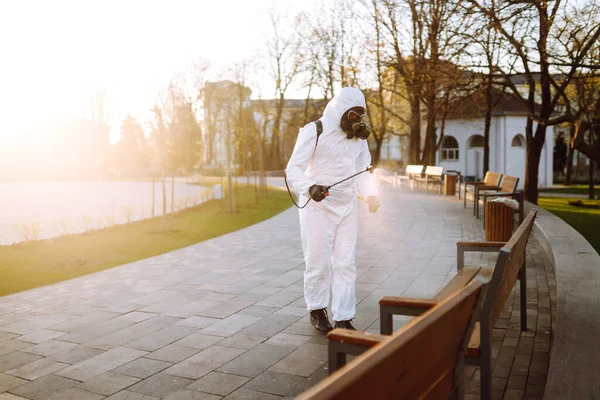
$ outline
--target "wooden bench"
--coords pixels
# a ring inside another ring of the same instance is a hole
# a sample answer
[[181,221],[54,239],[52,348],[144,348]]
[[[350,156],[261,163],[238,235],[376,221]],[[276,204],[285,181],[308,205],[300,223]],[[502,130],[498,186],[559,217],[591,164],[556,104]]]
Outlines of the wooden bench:
[[483,190],[500,190],[500,182],[502,178],[503,174],[489,171],[486,173],[483,181],[473,181],[469,182],[465,181],[464,186],[464,208],[468,207],[467,206],[467,198],[468,186],[473,186],[472,193],[473,191],[473,213],[475,216],[476,210],[476,205],[475,207],[476,197],[476,192],[478,187],[484,188]]
[[[345,360],[344,356],[334,353],[347,349],[349,354],[357,355],[378,343],[393,332],[393,315],[419,316],[440,302],[449,292],[473,278],[474,274],[484,277],[492,276],[486,291],[479,320],[470,339],[466,353],[466,364],[481,366],[481,399],[491,399],[491,332],[517,280],[520,281],[521,330],[527,330],[526,307],[526,275],[525,258],[526,244],[529,238],[537,212],[534,208],[508,242],[457,242],[457,275],[432,299],[417,299],[397,297],[383,297],[380,301],[380,335],[371,335],[351,333],[355,331],[335,330],[328,337],[330,349],[329,357],[330,365],[336,367]],[[499,252],[494,268],[464,266],[464,254],[469,251],[486,252]],[[345,342],[345,348],[341,349],[335,342]]]
[[407,165],[405,170],[404,175],[399,175],[395,178],[401,182],[405,182],[410,187],[414,181],[416,177],[421,177],[423,172],[424,166],[420,165]]
[[[472,332],[482,298],[482,293],[486,282],[482,279],[475,280],[461,290],[450,295],[433,306],[419,318],[415,318],[392,336],[387,336],[343,368],[337,371],[298,397],[299,400],[342,399],[441,399],[450,397],[462,399],[464,391],[464,353],[467,342]],[[334,336],[341,329],[335,329],[328,336]],[[440,332],[444,332],[444,339],[440,340]]]
[[[485,210],[485,203],[488,197],[512,197],[519,200],[519,195],[517,191],[518,184],[519,182],[519,178],[506,175],[502,178],[502,183],[499,187],[488,189],[481,187],[476,187],[475,197],[476,215],[479,219],[479,199],[483,196],[484,201],[483,204],[484,212]],[[485,211],[484,213],[484,224],[485,222]]]
[[430,183],[438,184],[440,188],[440,195],[442,192],[442,176],[444,169],[443,167],[435,166],[427,166],[424,173],[424,177],[416,177],[416,182],[424,183],[426,188],[426,193],[428,193],[428,188]]

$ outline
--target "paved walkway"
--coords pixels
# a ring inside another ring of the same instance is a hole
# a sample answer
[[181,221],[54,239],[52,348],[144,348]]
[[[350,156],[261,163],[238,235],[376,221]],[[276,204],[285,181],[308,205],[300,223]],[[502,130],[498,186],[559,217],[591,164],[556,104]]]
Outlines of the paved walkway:
[[[169,399],[272,399],[295,396],[327,375],[326,339],[312,331],[302,297],[303,262],[296,209],[291,209],[263,223],[171,253],[53,285],[0,298],[0,400],[31,399],[73,400],[118,399],[140,400]],[[358,255],[357,314],[356,328],[378,333],[378,299],[383,295],[431,296],[455,274],[456,240],[482,239],[482,224],[454,198],[405,193],[387,187],[382,196],[382,210],[373,216],[362,209]],[[537,398],[544,385],[550,342],[552,295],[555,288],[550,264],[534,239],[529,246],[528,300],[530,332],[518,332],[518,305],[508,305],[494,334],[496,363],[494,370],[496,398]],[[468,368],[471,398],[477,398],[478,371]],[[466,262],[481,262],[490,255],[474,254]]]

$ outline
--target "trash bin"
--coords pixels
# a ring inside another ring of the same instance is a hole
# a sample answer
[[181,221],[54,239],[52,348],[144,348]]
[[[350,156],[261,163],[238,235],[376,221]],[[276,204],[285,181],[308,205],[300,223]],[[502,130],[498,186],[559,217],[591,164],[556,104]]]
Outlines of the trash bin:
[[453,174],[447,174],[445,175],[444,186],[444,191],[445,195],[455,195],[456,193],[456,189],[457,175]]
[[512,235],[513,227],[513,210],[505,204],[489,201],[485,205],[485,235],[486,241],[498,241],[505,242],[509,240]]

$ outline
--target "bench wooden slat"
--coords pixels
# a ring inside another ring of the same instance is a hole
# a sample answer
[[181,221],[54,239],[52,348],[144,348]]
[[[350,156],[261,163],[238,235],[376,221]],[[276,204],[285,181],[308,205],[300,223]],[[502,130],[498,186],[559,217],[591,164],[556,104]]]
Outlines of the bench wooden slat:
[[464,287],[478,274],[481,269],[481,266],[466,266],[459,271],[457,273],[450,282],[444,286],[440,292],[438,292],[434,299],[439,300],[445,298],[455,292],[462,289]]
[[503,192],[508,193],[512,193],[516,191],[518,183],[519,178],[510,176],[504,176],[501,186],[500,191]]
[[474,327],[473,331],[470,338],[466,352],[467,356],[474,357],[479,357],[481,354],[480,350],[481,344],[481,326],[479,322],[477,322]]
[[410,174],[422,174],[424,166],[420,165],[407,165],[405,172],[407,175]]
[[467,266],[458,271],[456,274],[433,299],[415,298],[392,296],[385,296],[380,299],[379,304],[381,306],[404,308],[415,308],[428,309],[434,307],[440,300],[445,298],[457,291],[465,287],[478,273],[482,267],[480,266]]

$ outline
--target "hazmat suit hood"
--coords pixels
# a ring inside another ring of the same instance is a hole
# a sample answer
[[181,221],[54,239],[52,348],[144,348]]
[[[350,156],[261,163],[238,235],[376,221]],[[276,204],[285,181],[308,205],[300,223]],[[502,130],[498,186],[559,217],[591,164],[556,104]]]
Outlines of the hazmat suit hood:
[[352,87],[343,87],[341,91],[330,100],[325,109],[323,115],[324,119],[335,123],[339,126],[343,114],[352,107],[361,107],[366,108],[365,97],[360,89]]

